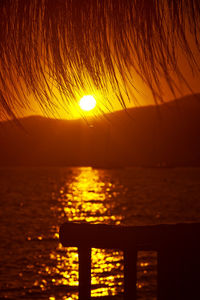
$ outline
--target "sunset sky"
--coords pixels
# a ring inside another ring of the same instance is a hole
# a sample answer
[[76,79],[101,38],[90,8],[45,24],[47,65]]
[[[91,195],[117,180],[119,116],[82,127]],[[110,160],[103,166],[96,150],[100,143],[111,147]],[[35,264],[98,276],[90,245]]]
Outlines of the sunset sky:
[[[121,104],[116,98],[114,102],[111,98],[115,98],[111,89],[107,97],[110,99],[105,99],[105,96],[102,90],[97,90],[94,88],[89,87],[88,89],[77,94],[76,101],[72,102],[68,102],[67,99],[61,99],[61,97],[58,90],[53,89],[59,100],[60,104],[56,104],[51,111],[44,111],[37,103],[32,95],[29,95],[30,105],[25,109],[20,107],[17,113],[18,117],[28,116],[35,115],[40,115],[47,116],[60,119],[76,119],[89,116],[97,116],[103,113],[106,113],[123,109]],[[199,83],[200,77],[198,73],[193,74],[186,62],[183,60],[181,63],[181,69],[186,78],[188,82],[189,86],[182,83],[177,79],[176,80],[177,85],[181,92],[176,92],[176,95],[173,95],[169,88],[163,80],[162,83],[163,94],[162,97],[163,101],[170,101],[182,96],[194,93],[200,93],[200,87]],[[133,79],[136,89],[130,86],[129,93],[129,99],[125,93],[124,93],[123,97],[127,108],[138,106],[155,105],[155,101],[150,90],[142,81],[136,74],[135,76],[136,79]],[[81,109],[79,105],[80,99],[87,95],[91,95],[95,98],[96,102],[95,108],[89,111],[85,111]],[[51,100],[53,101],[53,97]]]
[[[63,95],[63,100],[60,91],[56,87],[52,87],[52,91],[57,98],[56,104],[46,111],[42,108],[31,94],[28,95],[29,103],[28,107],[24,108],[19,107],[17,113],[18,117],[37,115],[42,115],[60,119],[76,119],[89,116],[95,116],[114,111],[122,110],[123,108],[122,104],[116,98],[114,92],[108,81],[108,93],[99,87],[98,91],[93,85],[89,83],[85,90],[77,90],[76,101],[72,102]],[[199,86],[200,75],[197,70],[192,71],[186,59],[183,55],[181,47],[179,47],[179,54],[177,57],[177,62],[187,82],[186,84],[180,81],[174,73],[174,81],[177,86],[177,90],[175,90],[175,94],[173,94],[166,82],[162,77],[160,78],[162,91],[162,100],[167,102],[179,97],[190,94],[200,92],[200,84]],[[155,100],[149,88],[137,74],[133,71],[132,81],[131,84],[127,83],[126,87],[127,91],[122,92],[123,98],[127,108],[138,106],[155,105]],[[94,109],[85,112],[79,105],[81,98],[88,95],[90,95],[94,97],[96,101],[96,105]],[[195,59],[200,62],[199,54],[194,46]],[[50,100],[54,104],[54,96]],[[191,38],[191,43],[193,42]]]
[[[1,38],[2,54],[0,58],[1,70],[0,84],[2,119],[29,115],[44,115],[64,119],[75,119],[89,115],[96,116],[102,113],[110,112],[138,105],[148,105],[156,102],[169,101],[184,95],[200,92],[199,81],[199,61],[198,10],[193,3],[184,2],[183,7],[179,7],[176,1],[167,3],[154,1],[155,8],[138,1],[135,6],[133,1],[111,1],[92,4],[86,1],[70,2],[61,0],[58,5],[45,1],[41,2],[13,1],[11,6],[5,1],[2,1],[1,30],[7,39]],[[80,99],[88,94],[94,97],[97,103],[95,109],[85,113],[79,106]],[[31,20],[36,20],[32,24]]]

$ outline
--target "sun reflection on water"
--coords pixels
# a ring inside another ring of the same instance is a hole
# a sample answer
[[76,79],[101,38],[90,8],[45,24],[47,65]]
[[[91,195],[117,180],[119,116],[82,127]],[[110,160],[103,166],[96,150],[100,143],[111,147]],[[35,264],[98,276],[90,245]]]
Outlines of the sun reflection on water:
[[79,171],[73,182],[68,183],[60,189],[60,196],[58,200],[60,202],[62,211],[61,215],[66,217],[68,221],[74,221],[94,223],[109,223],[120,224],[122,217],[121,215],[117,216],[111,214],[111,205],[112,207],[111,198],[115,195],[112,195],[112,188],[114,188],[113,184],[109,182],[107,183],[100,180],[99,174],[100,170],[95,170],[89,167],[78,168]]
[[[73,177],[73,181],[65,183],[60,189],[56,205],[51,208],[57,213],[60,220],[64,221],[75,222],[103,223],[106,224],[120,224],[122,220],[122,215],[120,214],[113,213],[113,198],[117,197],[118,192],[114,183],[109,181],[103,182],[101,179],[101,172],[105,172],[102,170],[98,170],[88,167],[82,167],[76,169]],[[99,296],[114,295],[122,291],[123,277],[122,273],[123,269],[122,259],[122,254],[120,251],[97,249],[92,249],[92,296]],[[56,274],[55,278],[52,279],[54,285],[66,285],[69,287],[77,287],[78,283],[78,257],[77,248],[64,248],[59,243],[57,251],[51,253],[50,259],[54,262],[54,267],[47,267],[46,272],[50,274]],[[78,299],[77,291],[70,294],[71,299]],[[57,237],[58,232],[55,232],[55,237]]]

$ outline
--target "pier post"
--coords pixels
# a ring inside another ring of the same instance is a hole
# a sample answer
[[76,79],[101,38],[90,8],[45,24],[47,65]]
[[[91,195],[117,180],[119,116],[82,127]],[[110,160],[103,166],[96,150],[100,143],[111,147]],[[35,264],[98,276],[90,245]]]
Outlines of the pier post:
[[78,248],[79,262],[79,300],[90,300],[91,296],[91,248],[90,248],[86,246],[81,246]]
[[126,248],[128,249],[124,250],[124,300],[136,300],[136,292],[137,274],[137,252],[136,250],[131,248]]

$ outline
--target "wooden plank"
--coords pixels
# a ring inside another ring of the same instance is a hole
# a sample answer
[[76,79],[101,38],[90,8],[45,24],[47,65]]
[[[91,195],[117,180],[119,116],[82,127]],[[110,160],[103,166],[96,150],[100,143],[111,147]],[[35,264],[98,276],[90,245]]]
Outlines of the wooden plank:
[[90,248],[86,246],[82,246],[78,248],[79,262],[79,300],[90,300],[91,294],[91,248]]
[[136,300],[136,292],[137,274],[137,253],[136,249],[130,248],[124,250],[124,299],[127,300]]
[[60,242],[66,247],[78,247],[86,244],[92,248],[101,248],[120,249],[122,250],[131,246],[133,240],[138,250],[157,251],[162,243],[166,243],[166,237],[170,243],[170,241],[177,243],[177,239],[183,238],[186,243],[195,244],[200,235],[200,223],[192,224],[155,225],[151,226],[140,226],[132,227],[107,225],[103,224],[81,224],[68,222],[62,225],[60,229]]
[[200,292],[199,285],[200,277],[199,273],[200,267],[200,263],[199,224],[186,224],[182,225],[177,225],[170,228],[173,230],[165,232],[164,237],[160,246],[158,250],[158,300],[181,300],[200,299]]
[[165,225],[128,227],[122,226],[114,226],[99,224],[88,224],[66,223],[60,227],[60,240],[63,246],[73,246],[79,248],[79,278],[80,282],[79,293],[79,300],[90,300],[91,286],[91,248],[101,248],[122,249],[124,253],[125,267],[124,265],[125,280],[124,284],[126,300],[136,300],[136,250],[132,249],[132,244],[138,250],[153,250],[158,251],[158,300],[179,300],[200,299],[200,295],[199,282],[200,278],[199,274],[200,266],[200,245],[199,241],[200,235],[200,223],[186,224],[179,224]]
[[180,281],[181,282],[180,289],[180,299],[182,300],[195,299],[200,299],[200,250],[200,246],[198,241],[197,239],[196,244],[189,245],[185,245],[185,246],[182,250],[181,254],[181,258]]
[[177,248],[173,245],[168,245],[168,246],[161,248],[159,252],[158,253],[158,266],[157,264],[158,271],[157,278],[158,282],[157,286],[158,290],[158,300],[183,300],[180,293],[181,289],[181,266],[180,253]]

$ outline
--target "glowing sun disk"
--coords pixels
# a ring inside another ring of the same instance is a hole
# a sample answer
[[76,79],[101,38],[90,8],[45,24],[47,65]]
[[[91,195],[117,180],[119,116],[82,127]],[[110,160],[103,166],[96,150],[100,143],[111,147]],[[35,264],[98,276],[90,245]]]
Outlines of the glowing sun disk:
[[83,97],[82,97],[79,103],[80,106],[82,110],[89,111],[93,109],[94,109],[94,108],[96,105],[96,101],[94,97],[90,95],[88,95]]

